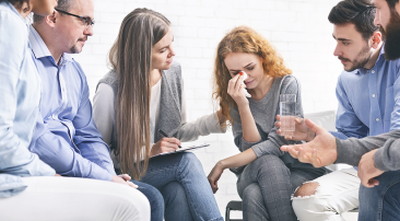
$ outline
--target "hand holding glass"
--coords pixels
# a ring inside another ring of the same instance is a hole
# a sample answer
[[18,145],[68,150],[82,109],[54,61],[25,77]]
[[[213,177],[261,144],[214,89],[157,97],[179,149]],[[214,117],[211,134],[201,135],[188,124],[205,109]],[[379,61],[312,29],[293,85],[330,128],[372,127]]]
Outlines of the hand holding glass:
[[282,136],[289,137],[293,136],[295,129],[296,109],[296,94],[281,94],[280,97],[280,114],[281,128],[280,126],[281,134]]

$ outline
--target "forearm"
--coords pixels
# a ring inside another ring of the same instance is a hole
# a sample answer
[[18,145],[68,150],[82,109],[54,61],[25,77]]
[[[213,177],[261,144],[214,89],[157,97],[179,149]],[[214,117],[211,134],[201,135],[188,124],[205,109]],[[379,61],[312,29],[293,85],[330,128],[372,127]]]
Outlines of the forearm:
[[42,134],[39,138],[35,139],[35,142],[30,145],[31,151],[36,153],[39,155],[40,159],[55,169],[57,173],[63,175],[68,176],[90,178],[105,180],[111,180],[112,174],[97,164],[83,157],[80,152],[78,153],[73,146],[62,137],[53,135],[52,133]]
[[178,131],[177,138],[181,140],[182,141],[190,141],[195,140],[200,136],[204,136],[208,135],[212,133],[222,133],[226,131],[226,129],[222,128],[216,113],[212,113],[214,114],[205,115],[192,122],[187,122],[181,125]]
[[392,138],[388,139],[385,143],[375,154],[374,160],[375,162],[375,166],[379,169],[385,171],[393,171],[400,170],[400,139],[396,138]]
[[239,167],[246,165],[258,158],[252,149],[248,149],[244,151],[235,155],[224,159],[218,162],[219,165],[224,169],[230,168]]
[[363,154],[375,149],[382,147],[388,139],[393,138],[400,138],[400,130],[396,130],[382,135],[366,137],[362,139],[351,138],[344,140],[336,139],[337,148],[338,154],[338,158],[336,163],[344,163],[352,165],[357,166]]
[[250,142],[257,142],[261,140],[261,136],[260,135],[253,116],[250,109],[249,105],[244,105],[240,107],[238,107],[242,128],[242,136],[245,141]]
[[108,173],[112,175],[116,175],[113,162],[110,156],[110,152],[107,145],[103,142],[100,140],[99,140],[89,143],[83,143],[79,145],[80,152],[83,158],[84,158],[96,164],[107,171]]
[[[19,176],[51,176],[55,174],[54,168],[52,168],[41,160],[40,160],[38,156],[29,151],[27,147],[18,142],[13,144],[10,140],[6,141],[5,139],[0,138],[0,146],[3,148],[0,148],[0,171],[11,174]],[[13,146],[6,146],[3,140],[8,144]]]
[[94,163],[104,169],[112,175],[115,175],[114,166],[110,156],[110,152],[109,148],[105,142],[103,141],[100,133],[97,129],[94,122],[92,112],[92,106],[88,97],[88,88],[85,84],[84,91],[80,105],[76,115],[73,119],[73,124],[76,131],[73,137],[73,143],[79,150],[83,158],[89,161]]
[[269,134],[267,139],[254,145],[251,147],[257,156],[258,157],[268,154],[277,156],[281,156],[285,153],[279,149],[282,145],[293,144],[298,142],[296,141],[292,141],[286,140],[282,137],[276,134],[275,130],[272,130]]

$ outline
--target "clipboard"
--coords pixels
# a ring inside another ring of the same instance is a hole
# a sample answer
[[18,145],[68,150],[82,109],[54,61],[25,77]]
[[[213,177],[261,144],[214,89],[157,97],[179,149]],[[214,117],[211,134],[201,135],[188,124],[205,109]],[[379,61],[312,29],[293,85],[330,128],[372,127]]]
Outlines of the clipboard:
[[190,150],[193,150],[210,146],[211,145],[207,143],[203,143],[201,144],[195,144],[186,146],[182,146],[182,148],[180,148],[174,151],[161,153],[153,156],[151,157],[149,158],[151,158],[167,155],[183,152]]

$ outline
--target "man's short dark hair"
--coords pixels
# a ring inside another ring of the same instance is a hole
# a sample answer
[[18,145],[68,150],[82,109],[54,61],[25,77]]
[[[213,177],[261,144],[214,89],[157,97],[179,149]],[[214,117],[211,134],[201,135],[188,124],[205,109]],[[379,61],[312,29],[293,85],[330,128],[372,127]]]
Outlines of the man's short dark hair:
[[[57,3],[57,7],[55,8],[65,11],[69,11],[70,8],[72,4],[70,3],[74,0],[58,0]],[[39,22],[43,20],[44,16],[34,14],[33,17],[33,21],[35,22]]]
[[371,4],[369,0],[343,0],[333,7],[329,14],[328,18],[331,23],[337,25],[342,25],[350,23],[355,25],[357,31],[361,33],[362,37],[366,40],[370,38],[374,32],[378,30],[378,27],[374,24],[375,12],[375,7]]

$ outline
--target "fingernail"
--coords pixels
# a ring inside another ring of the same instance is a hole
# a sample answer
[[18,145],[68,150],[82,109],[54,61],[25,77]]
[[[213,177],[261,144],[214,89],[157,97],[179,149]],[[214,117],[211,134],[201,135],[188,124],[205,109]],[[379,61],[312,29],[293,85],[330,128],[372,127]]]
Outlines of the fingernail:
[[240,73],[239,71],[239,75],[243,75],[243,74],[242,70]]

